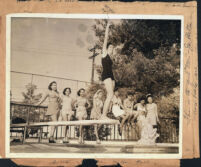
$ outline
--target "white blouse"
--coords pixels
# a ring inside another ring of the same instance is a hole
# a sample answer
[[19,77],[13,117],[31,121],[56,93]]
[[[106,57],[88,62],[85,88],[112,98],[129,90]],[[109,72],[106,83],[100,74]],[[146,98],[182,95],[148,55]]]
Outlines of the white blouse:
[[154,103],[150,104],[146,104],[147,114],[147,119],[151,125],[157,125],[157,105]]

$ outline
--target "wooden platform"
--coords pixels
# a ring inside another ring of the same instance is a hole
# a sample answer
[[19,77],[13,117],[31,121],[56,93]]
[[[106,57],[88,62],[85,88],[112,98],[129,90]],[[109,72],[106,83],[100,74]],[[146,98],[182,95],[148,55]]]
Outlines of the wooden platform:
[[44,140],[42,143],[39,143],[29,140],[23,144],[17,143],[11,143],[11,147],[10,148],[12,153],[118,153],[140,153],[159,154],[166,153],[171,154],[178,153],[178,144],[159,143],[154,145],[139,145],[135,142],[131,142],[113,141],[114,142],[106,141],[102,141],[101,144],[96,144],[96,142],[94,141],[85,141],[85,144],[78,144],[78,140],[71,140],[69,144],[58,143],[61,141],[57,141],[57,143],[51,143],[51,144]]

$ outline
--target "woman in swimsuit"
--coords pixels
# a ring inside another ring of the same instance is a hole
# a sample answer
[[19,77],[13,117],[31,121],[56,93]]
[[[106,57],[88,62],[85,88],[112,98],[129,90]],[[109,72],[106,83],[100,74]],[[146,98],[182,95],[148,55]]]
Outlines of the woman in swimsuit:
[[111,103],[110,107],[114,116],[116,117],[114,118],[121,120],[124,116],[125,115],[124,106],[123,106],[121,98],[120,98],[118,89],[116,88],[114,91],[114,95],[112,99],[110,105]]
[[123,128],[126,123],[127,121],[127,123],[131,123],[132,122],[131,120],[133,116],[135,111],[133,110],[134,102],[132,99],[132,93],[128,92],[127,97],[124,101],[123,103],[125,112],[124,116],[121,122],[120,132],[122,132]]
[[114,91],[115,83],[112,69],[112,65],[113,63],[110,56],[112,55],[113,51],[113,45],[110,43],[108,43],[108,36],[110,23],[108,21],[106,28],[104,41],[102,55],[102,68],[103,66],[102,79],[103,83],[104,83],[107,94],[107,95],[106,99],[104,103],[103,110],[102,119],[110,119],[107,116],[107,114],[109,110],[110,103],[113,97],[114,93]]
[[[86,97],[85,96],[85,89],[81,88],[77,93],[78,97],[74,105],[75,105],[76,111],[76,118],[79,120],[85,120],[87,117],[87,113],[86,109],[88,108],[90,108],[90,104]],[[79,134],[79,142],[80,144],[84,143],[84,138],[83,140],[84,135],[83,133],[83,129],[82,125],[80,125],[79,132],[80,136]],[[87,104],[87,108],[86,107]]]
[[[99,120],[101,118],[103,105],[102,96],[103,98],[103,90],[99,89],[94,95],[93,100],[93,107],[91,111],[90,119],[93,120]],[[97,144],[101,144],[100,143],[98,132],[98,126],[97,124],[93,127],[95,128],[96,142]]]
[[[60,109],[61,103],[61,99],[57,90],[57,83],[54,81],[50,83],[48,87],[48,91],[42,99],[38,104],[39,105],[41,105],[48,97],[49,101],[48,108],[46,114],[46,115],[50,116],[52,122],[53,121],[58,121],[58,117]],[[54,136],[55,126],[51,126],[50,134],[49,143],[55,143],[54,138]]]
[[[60,112],[60,116],[61,114],[62,121],[70,121],[72,117],[74,114],[74,112],[72,110],[72,106],[73,100],[70,96],[71,92],[71,88],[66,88],[63,90],[62,105],[62,110]],[[68,128],[70,127],[66,126],[63,129],[63,133],[65,137],[64,136],[63,143],[69,143],[68,137],[67,133],[68,135]]]

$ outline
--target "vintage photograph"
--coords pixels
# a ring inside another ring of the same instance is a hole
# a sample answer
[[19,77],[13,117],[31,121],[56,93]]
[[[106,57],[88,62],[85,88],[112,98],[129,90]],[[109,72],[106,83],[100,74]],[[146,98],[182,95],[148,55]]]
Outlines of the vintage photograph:
[[7,154],[16,157],[28,157],[34,154],[39,157],[60,157],[99,157],[120,157],[124,158],[165,157],[177,158],[181,155],[182,123],[182,81],[183,77],[182,66],[182,17],[178,16],[141,15],[93,14],[89,15],[69,14],[14,14],[7,16],[7,67],[7,103]]

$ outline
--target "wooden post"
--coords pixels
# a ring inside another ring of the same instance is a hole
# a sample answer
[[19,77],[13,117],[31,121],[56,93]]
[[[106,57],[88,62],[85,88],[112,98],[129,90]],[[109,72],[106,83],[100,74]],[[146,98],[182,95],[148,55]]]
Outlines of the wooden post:
[[27,127],[29,124],[29,118],[30,110],[30,106],[28,106],[28,110],[26,123],[27,123],[24,128],[24,133],[23,140],[23,144],[25,142],[26,138]]
[[22,143],[24,143],[26,138],[26,131],[27,127],[25,125],[24,130],[24,132],[22,140]]
[[90,53],[91,51],[93,55],[88,58],[91,59],[92,59],[92,70],[91,79],[91,83],[95,82],[94,81],[94,77],[95,63],[95,58],[98,54],[96,52],[96,47],[92,47],[94,48],[89,49]]
[[[92,62],[92,70],[91,83],[95,82],[94,81],[94,74],[95,62],[95,58],[93,55]],[[94,55],[95,55],[95,49],[93,54]]]
[[40,130],[39,135],[39,144],[42,140],[43,128],[44,127],[40,127],[39,132]]

